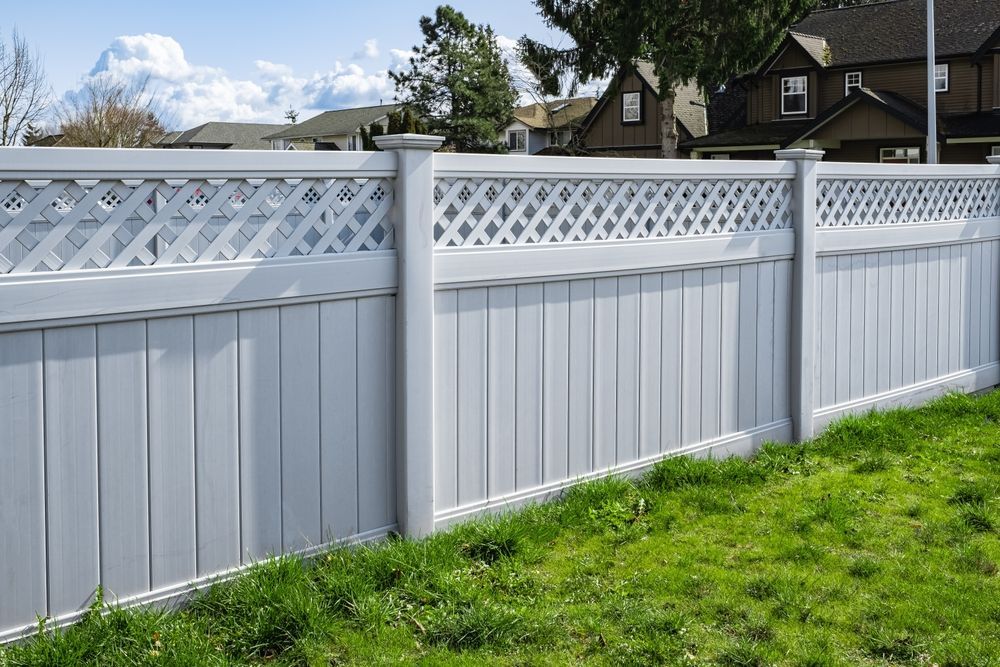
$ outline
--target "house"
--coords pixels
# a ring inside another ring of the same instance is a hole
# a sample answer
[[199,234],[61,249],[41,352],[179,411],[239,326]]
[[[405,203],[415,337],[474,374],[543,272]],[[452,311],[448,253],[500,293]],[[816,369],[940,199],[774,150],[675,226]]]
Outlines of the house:
[[276,124],[221,122],[209,122],[188,130],[169,132],[151,145],[156,148],[177,149],[220,149],[243,150],[267,150],[271,148],[271,143],[262,137],[289,126]]
[[[790,29],[778,49],[753,73],[743,79],[748,88],[743,127],[729,127],[680,144],[695,157],[755,159],[774,159],[773,150],[790,147],[824,148],[825,160],[865,162],[923,162],[926,158],[927,113],[926,0],[895,0],[844,8],[815,11]],[[934,72],[938,116],[937,129],[940,162],[982,163],[989,154],[1000,154],[1000,0],[938,0],[935,11],[936,35],[936,62]]]
[[63,145],[64,135],[59,133],[52,134],[47,134],[32,140],[28,141],[25,145],[29,147],[55,147]]
[[[632,67],[622,68],[582,124],[580,135],[580,145],[591,154],[659,158],[662,154],[662,128],[658,78],[651,63],[639,61]],[[695,82],[688,85],[677,85],[675,92],[674,114],[677,120],[678,135],[681,142],[703,136],[707,133],[707,122],[706,106]]]
[[274,150],[362,150],[361,129],[376,123],[388,128],[388,114],[402,108],[398,104],[388,104],[323,112],[314,117],[264,137]]
[[549,147],[560,147],[570,145],[579,126],[597,103],[597,97],[581,97],[544,102],[538,102],[517,108],[513,111],[514,120],[505,130],[504,137],[510,154],[535,154]]

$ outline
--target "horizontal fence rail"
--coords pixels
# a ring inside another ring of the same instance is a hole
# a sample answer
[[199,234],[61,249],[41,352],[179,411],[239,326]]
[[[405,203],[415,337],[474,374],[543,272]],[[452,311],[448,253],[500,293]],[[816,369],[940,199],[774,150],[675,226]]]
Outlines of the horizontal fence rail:
[[374,539],[395,530],[417,537],[467,517],[546,498],[586,478],[641,471],[666,456],[749,454],[765,440],[803,439],[837,416],[883,406],[913,404],[948,390],[976,390],[1000,383],[1000,166],[823,164],[820,151],[782,151],[774,162],[680,161],[437,154],[439,137],[380,136],[376,153],[0,149],[0,522],[0,641],[30,632],[38,615],[66,624],[86,609],[98,584],[122,603],[173,600],[274,553],[313,553],[335,543]]

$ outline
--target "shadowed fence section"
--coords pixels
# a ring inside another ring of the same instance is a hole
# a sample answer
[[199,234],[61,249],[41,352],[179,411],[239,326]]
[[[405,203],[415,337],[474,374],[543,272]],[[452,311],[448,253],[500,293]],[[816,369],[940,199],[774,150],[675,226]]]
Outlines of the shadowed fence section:
[[912,403],[949,389],[974,390],[1000,382],[1000,166],[825,165],[816,151],[790,151],[774,162],[666,161],[433,154],[435,138],[405,135],[378,139],[385,153],[341,153],[0,149],[0,203],[0,640],[30,630],[37,615],[67,622],[89,603],[98,584],[120,602],[163,601],[278,552],[308,552],[337,542],[377,538],[393,530],[420,536],[469,515],[545,498],[588,476],[640,470],[666,455],[746,455],[764,440],[805,437],[837,415],[884,405]]

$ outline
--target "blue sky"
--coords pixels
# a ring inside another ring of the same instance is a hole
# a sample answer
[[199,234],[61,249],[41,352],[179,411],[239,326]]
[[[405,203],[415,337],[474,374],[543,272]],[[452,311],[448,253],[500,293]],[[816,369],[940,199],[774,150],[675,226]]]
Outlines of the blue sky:
[[[87,76],[108,75],[124,78],[141,78],[149,74],[173,127],[186,127],[209,120],[281,121],[281,111],[293,105],[305,117],[321,109],[387,101],[393,93],[384,71],[400,61],[419,39],[419,16],[432,13],[438,3],[421,0],[378,0],[367,2],[297,0],[290,2],[220,2],[180,0],[162,4],[105,0],[95,3],[42,0],[12,2],[0,16],[0,30],[7,34],[15,26],[43,57],[49,79],[57,98],[81,86]],[[552,42],[560,38],[546,29],[530,0],[459,0],[452,3],[472,20],[491,24],[505,43],[525,33]]]

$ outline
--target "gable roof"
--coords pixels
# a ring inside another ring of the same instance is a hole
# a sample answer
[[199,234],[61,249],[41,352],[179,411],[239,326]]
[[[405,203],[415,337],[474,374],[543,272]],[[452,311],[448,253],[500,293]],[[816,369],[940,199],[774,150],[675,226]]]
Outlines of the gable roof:
[[572,127],[578,125],[589,113],[598,101],[596,97],[582,97],[551,101],[547,103],[535,103],[520,107],[514,110],[513,115],[516,120],[534,129],[547,129]]
[[[829,48],[830,59],[826,66],[839,67],[893,61],[923,59],[926,55],[926,0],[891,0],[842,8],[814,11],[790,29],[790,33],[824,39]],[[940,58],[975,54],[994,33],[1000,23],[1000,3],[996,0],[937,0],[935,10],[936,54]]]
[[712,147],[762,146],[779,148],[790,133],[795,133],[809,125],[810,121],[798,120],[779,120],[722,131],[683,142],[679,146],[684,149],[696,149]]
[[868,104],[881,110],[926,135],[927,131],[927,113],[926,108],[902,96],[890,91],[868,89],[861,87],[853,90],[850,95],[846,96],[799,130],[788,134],[787,138],[782,142],[783,146],[788,146],[807,137],[850,108],[860,103]]
[[[707,125],[706,108],[699,87],[695,81],[687,84],[676,84],[675,90],[674,115],[692,137],[699,137],[707,134]],[[636,61],[635,70],[638,75],[651,89],[658,96],[660,92],[659,87],[659,79],[655,72],[653,64],[647,61]]]
[[240,150],[270,149],[270,142],[264,139],[264,135],[286,127],[287,125],[254,123],[209,122],[184,131],[167,133],[153,144],[162,147],[171,145],[176,146],[189,144],[200,145],[210,145]]
[[353,134],[361,127],[366,126],[384,117],[389,113],[398,110],[402,106],[397,104],[388,104],[322,112],[318,115],[303,122],[287,127],[282,131],[263,137],[268,140],[279,139],[291,139],[346,135]]

